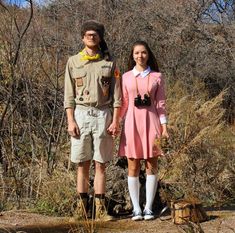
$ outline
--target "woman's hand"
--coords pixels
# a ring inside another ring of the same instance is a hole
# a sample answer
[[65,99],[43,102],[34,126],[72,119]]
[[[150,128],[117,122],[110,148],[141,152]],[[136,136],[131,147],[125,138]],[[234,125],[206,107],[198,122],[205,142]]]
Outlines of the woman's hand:
[[160,136],[167,138],[168,140],[169,136],[167,129],[167,125],[166,124],[162,124],[162,135]]
[[118,135],[119,131],[119,123],[120,109],[119,107],[115,107],[114,110],[113,114],[113,118],[112,122],[108,128],[107,127],[107,132],[113,136],[114,137]]
[[113,136],[114,136],[114,137],[118,135],[119,131],[119,124],[115,121],[113,121],[107,129],[107,132]]

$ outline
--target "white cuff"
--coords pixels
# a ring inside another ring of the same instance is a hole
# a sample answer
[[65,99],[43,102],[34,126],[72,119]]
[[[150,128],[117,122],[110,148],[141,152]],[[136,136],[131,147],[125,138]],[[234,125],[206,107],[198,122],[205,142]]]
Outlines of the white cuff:
[[166,124],[167,122],[167,118],[165,116],[161,116],[160,119],[160,123],[162,124]]

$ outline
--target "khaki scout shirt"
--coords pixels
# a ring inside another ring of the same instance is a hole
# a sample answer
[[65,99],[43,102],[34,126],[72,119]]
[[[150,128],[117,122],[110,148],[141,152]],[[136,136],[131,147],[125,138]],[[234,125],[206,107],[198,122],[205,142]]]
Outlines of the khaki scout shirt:
[[120,77],[114,77],[114,72],[115,66],[113,61],[106,61],[101,59],[92,61],[84,60],[83,59],[82,55],[78,54],[69,58],[66,66],[65,77],[64,100],[64,108],[75,108],[76,105],[91,106],[98,108],[105,108],[111,105],[114,107],[121,107],[121,90]]

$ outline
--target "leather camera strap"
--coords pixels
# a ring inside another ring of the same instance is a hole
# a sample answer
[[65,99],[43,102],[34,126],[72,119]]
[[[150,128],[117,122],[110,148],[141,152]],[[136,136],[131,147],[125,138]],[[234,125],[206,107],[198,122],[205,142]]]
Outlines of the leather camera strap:
[[[148,81],[147,79],[147,93],[150,97],[149,86],[149,80],[150,72],[147,77]],[[135,77],[136,87],[137,95],[140,95],[138,87],[137,77]]]

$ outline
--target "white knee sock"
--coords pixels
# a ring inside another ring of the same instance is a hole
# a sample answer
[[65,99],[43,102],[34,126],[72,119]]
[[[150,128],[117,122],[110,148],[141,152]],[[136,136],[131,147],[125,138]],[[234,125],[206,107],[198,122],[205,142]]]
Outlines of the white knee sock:
[[139,203],[139,192],[140,186],[139,181],[139,177],[132,177],[128,176],[128,187],[131,199],[133,206],[133,210],[139,212],[141,212],[141,209]]
[[155,196],[157,188],[157,176],[155,175],[147,175],[146,178],[146,204],[145,209],[148,210],[146,209],[152,210],[152,206]]

